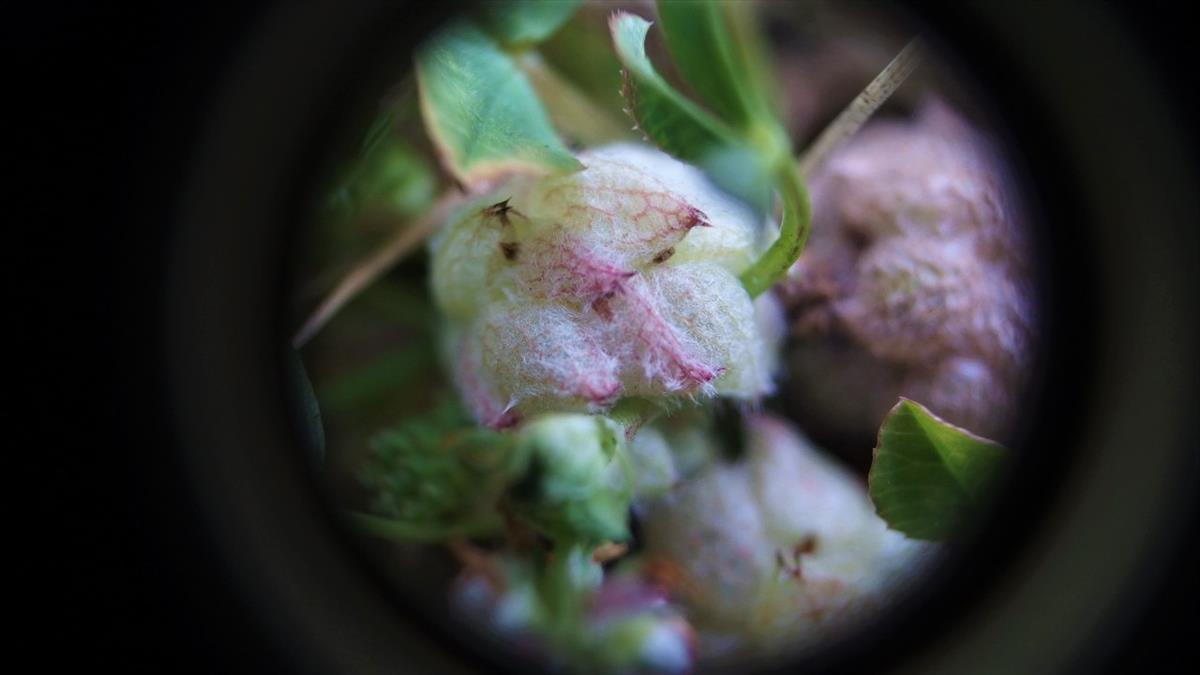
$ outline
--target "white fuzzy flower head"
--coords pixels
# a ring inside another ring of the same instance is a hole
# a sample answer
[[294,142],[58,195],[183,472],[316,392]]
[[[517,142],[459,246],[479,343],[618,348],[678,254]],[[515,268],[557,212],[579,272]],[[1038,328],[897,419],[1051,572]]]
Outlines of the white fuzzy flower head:
[[847,435],[874,433],[880,419],[901,395],[921,401],[947,420],[983,435],[1005,437],[1025,384],[1038,336],[1033,269],[1033,250],[1019,196],[993,140],[940,100],[928,99],[911,120],[876,120],[867,125],[812,176],[813,238],[782,286],[798,341],[790,363],[794,390],[806,416]]
[[676,563],[687,581],[686,600],[699,628],[770,648],[803,648],[878,608],[900,581],[914,573],[933,547],[908,539],[892,530],[876,515],[862,482],[821,454],[784,421],[763,414],[749,417],[746,462],[716,466],[647,509],[645,537],[649,554]]
[[514,177],[458,212],[432,243],[432,282],[435,299],[449,323],[449,355],[459,389],[481,423],[499,427],[515,423],[522,415],[545,410],[601,411],[623,396],[688,396],[717,394],[747,398],[768,392],[774,352],[760,315],[736,276],[750,265],[770,237],[750,210],[713,187],[700,171],[649,147],[620,143],[587,151],[578,156],[586,169],[566,176]]

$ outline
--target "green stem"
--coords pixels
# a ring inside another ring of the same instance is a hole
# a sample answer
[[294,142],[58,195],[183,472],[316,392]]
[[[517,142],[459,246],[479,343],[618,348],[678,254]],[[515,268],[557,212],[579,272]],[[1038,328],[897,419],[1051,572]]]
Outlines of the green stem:
[[811,231],[811,205],[806,188],[793,162],[787,159],[778,163],[775,173],[776,183],[783,199],[784,213],[778,238],[764,254],[749,268],[743,272],[740,278],[743,286],[752,298],[762,294],[785,275],[804,249]]
[[914,39],[884,68],[818,138],[801,159],[798,168],[788,159],[775,162],[775,182],[782,195],[784,206],[784,216],[779,237],[754,265],[742,273],[741,282],[752,298],[762,294],[784,275],[803,251],[811,230],[811,206],[803,178],[809,176],[815,167],[827,159],[841,143],[855,133],[876,110],[898,89],[920,62],[921,52],[920,42]]
[[413,542],[422,542],[439,541],[458,536],[471,537],[498,534],[502,529],[502,521],[496,516],[491,514],[451,526],[423,525],[365,513],[351,511],[347,513],[353,527],[364,534],[396,541]]
[[546,635],[550,643],[556,646],[564,654],[582,649],[588,637],[583,624],[585,604],[595,589],[580,586],[580,581],[573,573],[573,554],[578,553],[586,559],[590,557],[590,546],[579,540],[564,539],[555,542],[552,558],[542,570],[539,588],[542,601],[549,613],[549,622],[546,628]]

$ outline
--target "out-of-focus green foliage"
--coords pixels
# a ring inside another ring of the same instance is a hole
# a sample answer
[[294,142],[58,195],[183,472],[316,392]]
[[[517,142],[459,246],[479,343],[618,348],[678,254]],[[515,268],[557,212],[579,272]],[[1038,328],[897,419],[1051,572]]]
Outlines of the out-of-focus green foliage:
[[478,426],[455,402],[444,404],[425,415],[408,419],[392,428],[376,434],[371,441],[371,454],[360,474],[360,481],[373,494],[371,511],[394,520],[422,528],[454,530],[458,526],[491,512],[507,479],[514,469],[511,436]]
[[411,217],[423,212],[433,201],[437,187],[436,177],[428,161],[394,131],[400,113],[389,107],[383,111],[372,126],[363,142],[359,155],[337,185],[330,197],[329,207],[339,223],[367,211],[378,211],[388,215]]
[[930,540],[943,540],[953,533],[954,528],[974,511],[1001,469],[1006,453],[1003,446],[945,422],[914,401],[902,398],[884,420],[869,477],[869,493],[879,515],[894,529],[914,538]]
[[543,41],[555,33],[577,10],[583,0],[487,0],[479,5],[478,20],[481,27],[505,46],[511,48],[527,47]]
[[552,122],[568,143],[587,147],[620,140],[632,140],[634,136],[626,118],[599,106],[571,82],[565,79],[558,73],[535,51],[518,56],[518,63],[526,73],[545,107]]
[[740,129],[749,129],[762,121],[773,122],[774,116],[764,83],[768,79],[761,73],[764,68],[758,54],[738,42],[728,29],[734,13],[739,11],[735,3],[701,2],[694,0],[658,0],[657,7],[664,35],[675,64],[687,82],[706,103],[727,122]]
[[[396,410],[415,411],[424,409],[430,405],[429,387],[443,380],[435,348],[436,314],[420,279],[402,279],[387,279],[367,290],[306,348],[313,356],[310,367],[318,384],[317,396],[323,410],[336,421],[341,432],[377,429],[395,421]],[[348,439],[339,438],[339,448]]]
[[606,7],[595,5],[585,5],[565,25],[550,38],[539,45],[537,51],[553,69],[594,102],[615,116],[619,115],[624,103],[621,94],[621,65],[614,53],[607,25],[610,12]]

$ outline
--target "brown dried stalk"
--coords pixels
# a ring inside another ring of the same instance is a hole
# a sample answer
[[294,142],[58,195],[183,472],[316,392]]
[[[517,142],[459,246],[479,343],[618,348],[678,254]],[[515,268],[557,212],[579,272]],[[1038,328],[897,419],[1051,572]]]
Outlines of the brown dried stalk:
[[911,40],[817,138],[805,152],[799,161],[798,169],[802,177],[809,178],[813,171],[829,157],[838,146],[855,133],[886,100],[897,90],[920,63],[923,49],[919,39]]
[[392,267],[423,243],[449,215],[449,211],[461,201],[462,195],[456,191],[444,193],[429,210],[400,230],[379,249],[355,265],[339,282],[317,307],[294,336],[292,341],[294,348],[299,348],[309,341],[347,303],[380,278]]

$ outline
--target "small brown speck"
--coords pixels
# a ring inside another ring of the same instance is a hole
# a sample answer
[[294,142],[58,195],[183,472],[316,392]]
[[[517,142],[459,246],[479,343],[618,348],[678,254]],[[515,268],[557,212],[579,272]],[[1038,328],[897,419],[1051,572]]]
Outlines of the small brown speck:
[[610,301],[614,294],[611,292],[605,294],[593,301],[592,306],[593,310],[602,318],[607,321],[612,319],[613,313]]
[[655,255],[652,260],[653,263],[661,263],[667,260],[674,254],[675,250],[672,246]]
[[487,207],[484,211],[485,214],[491,216],[506,214],[511,208],[509,204],[511,198],[506,198],[504,201],[498,202]]
[[511,197],[486,207],[482,212],[485,217],[497,217],[504,228],[511,224],[510,213],[520,216],[523,215],[510,205]]
[[506,260],[513,261],[517,258],[519,252],[520,246],[518,242],[500,242],[500,248]]
[[797,559],[802,555],[806,555],[814,553],[816,551],[818,542],[815,536],[808,535],[794,546],[792,552],[794,558]]

